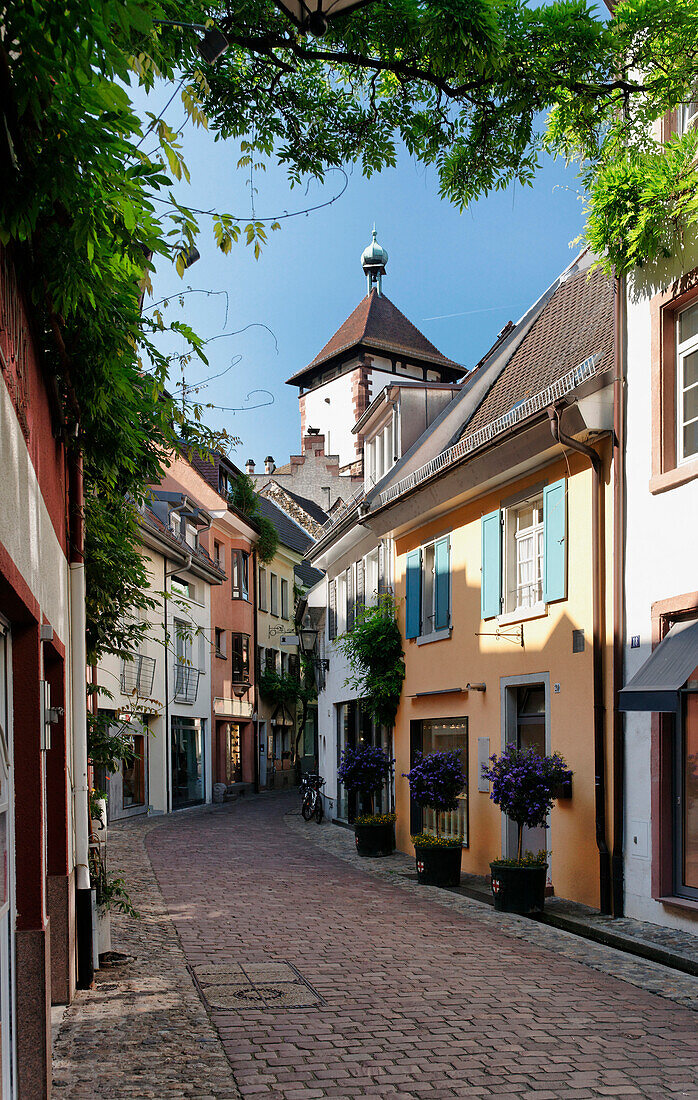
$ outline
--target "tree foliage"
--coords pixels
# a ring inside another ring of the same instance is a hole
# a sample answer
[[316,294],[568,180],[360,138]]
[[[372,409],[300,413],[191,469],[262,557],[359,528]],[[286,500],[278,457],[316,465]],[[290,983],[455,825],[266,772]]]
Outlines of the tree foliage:
[[[179,95],[191,124],[209,127],[214,137],[240,141],[241,169],[276,160],[295,184],[353,162],[367,176],[395,163],[401,142],[418,161],[435,169],[441,195],[459,207],[513,182],[532,184],[543,148],[579,162],[589,202],[588,238],[595,250],[620,272],[675,248],[696,218],[695,136],[691,133],[662,147],[653,140],[649,127],[691,96],[698,73],[698,0],[620,0],[608,20],[583,0],[564,0],[538,7],[516,0],[378,0],[332,22],[324,40],[314,39],[297,30],[270,0],[62,0],[12,0],[4,9],[0,46],[0,94],[5,120],[0,132],[0,242],[9,246],[31,293],[40,342],[66,415],[65,437],[84,453],[88,506],[88,576],[91,658],[126,641],[115,626],[139,589],[134,515],[148,484],[159,480],[165,456],[177,438],[202,447],[223,445],[201,427],[202,409],[167,394],[168,360],[157,345],[163,330],[180,332],[193,354],[205,361],[204,344],[187,325],[140,309],[155,259],[169,258],[182,275],[185,251],[197,237],[201,215],[177,199],[172,188],[189,177],[177,135],[166,119],[151,111],[143,121],[135,115],[129,89],[134,83],[150,91],[161,78],[180,81]],[[269,228],[221,209],[205,216],[223,253],[239,239],[259,253]],[[231,47],[213,66],[200,60],[196,32],[166,22],[220,25]]]
[[259,560],[264,563],[268,563],[272,561],[277,551],[279,539],[277,530],[271,520],[262,515],[258,495],[255,490],[253,480],[246,474],[240,474],[236,481],[231,494],[231,503],[244,515],[253,520],[259,531],[259,536],[256,547]]
[[394,598],[388,594],[381,594],[375,606],[361,608],[358,612],[352,629],[337,639],[338,644],[349,662],[352,674],[347,683],[361,692],[365,706],[377,723],[390,727],[394,725],[405,675],[404,653],[401,636],[396,616]]

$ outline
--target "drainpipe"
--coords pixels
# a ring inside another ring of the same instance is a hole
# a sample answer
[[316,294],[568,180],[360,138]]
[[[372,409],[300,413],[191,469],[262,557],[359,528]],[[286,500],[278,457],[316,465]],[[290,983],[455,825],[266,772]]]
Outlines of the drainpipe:
[[250,658],[250,665],[253,671],[254,678],[253,699],[253,711],[254,715],[253,726],[254,772],[254,792],[259,794],[260,784],[259,738],[258,699],[257,667],[258,641],[257,607],[258,601],[258,577],[257,554],[256,548],[253,547],[251,556],[253,577],[252,589],[253,597],[253,649]]
[[68,450],[70,569],[70,619],[71,689],[73,724],[73,811],[75,827],[77,967],[77,986],[83,989],[90,988],[94,979],[92,898],[88,858],[89,848],[88,779],[86,653],[86,597],[84,551],[84,495],[82,455],[75,442]]
[[623,713],[619,709],[619,692],[623,684],[623,647],[625,635],[624,581],[625,569],[625,360],[623,348],[623,305],[625,285],[621,278],[614,279],[614,372],[613,395],[614,421],[613,456],[614,481],[613,486],[614,515],[613,524],[613,839],[612,870],[613,894],[613,917],[622,917],[624,912],[624,739],[625,730]]
[[547,410],[552,436],[557,442],[586,456],[590,460],[592,469],[592,573],[593,577],[592,638],[593,669],[594,729],[595,782],[595,823],[596,841],[599,854],[600,896],[600,912],[611,913],[611,867],[610,854],[607,843],[606,799],[605,723],[602,630],[603,599],[604,589],[601,564],[602,459],[594,449],[564,434],[560,424],[562,406],[554,406]]
[[[167,581],[170,576],[189,571],[192,563],[193,554],[188,551],[186,562],[169,571],[167,569],[167,557],[164,558],[164,588],[163,592],[164,628],[165,689],[165,743],[166,759],[165,763],[166,785],[166,810],[167,814],[172,811],[171,794],[172,783],[171,776],[171,739],[169,713],[169,676],[168,669],[169,653],[167,608],[168,596]],[[171,509],[175,512],[179,509]]]

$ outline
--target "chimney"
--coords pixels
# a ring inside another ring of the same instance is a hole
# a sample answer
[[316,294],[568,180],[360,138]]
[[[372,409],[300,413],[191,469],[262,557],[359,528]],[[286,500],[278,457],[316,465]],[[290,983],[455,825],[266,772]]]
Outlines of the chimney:
[[269,475],[275,471],[275,465],[274,460],[272,456],[267,456],[265,459],[265,473]]
[[245,466],[247,475],[254,475],[255,471],[255,461],[252,459],[248,459]]

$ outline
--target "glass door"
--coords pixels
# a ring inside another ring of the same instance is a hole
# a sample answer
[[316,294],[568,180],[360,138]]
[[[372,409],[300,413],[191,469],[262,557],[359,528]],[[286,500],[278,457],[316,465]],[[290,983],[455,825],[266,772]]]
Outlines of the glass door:
[[[516,739],[518,748],[523,750],[532,749],[540,756],[546,756],[545,686],[540,684],[517,688],[517,726]],[[547,830],[545,826],[533,828],[524,827],[523,833],[522,852],[531,852],[535,854],[547,848]]]
[[677,895],[698,900],[698,668],[689,682],[689,690],[683,691],[681,712],[677,717],[676,759],[675,876],[675,891]]
[[202,720],[186,717],[172,716],[172,770],[173,784],[172,797],[173,809],[199,804],[204,801],[203,748]]
[[[345,748],[355,748],[357,740],[357,705],[355,700],[337,705],[337,763],[339,764],[341,755]],[[356,796],[354,792],[347,792],[338,780],[337,793],[337,818],[341,821],[352,823],[356,814]]]

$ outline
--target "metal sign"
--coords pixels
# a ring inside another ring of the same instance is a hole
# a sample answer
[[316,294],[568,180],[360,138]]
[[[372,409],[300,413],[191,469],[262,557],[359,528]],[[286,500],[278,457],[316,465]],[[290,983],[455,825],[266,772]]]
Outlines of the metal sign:
[[282,634],[280,637],[280,644],[283,646],[299,646],[299,636],[296,634]]

